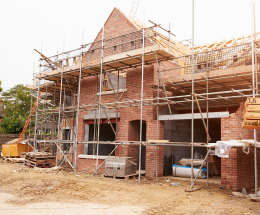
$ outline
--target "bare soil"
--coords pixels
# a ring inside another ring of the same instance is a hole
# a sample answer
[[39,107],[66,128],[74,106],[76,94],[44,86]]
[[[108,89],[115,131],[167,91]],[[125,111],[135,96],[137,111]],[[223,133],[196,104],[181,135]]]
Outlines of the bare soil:
[[163,177],[158,180],[146,180],[143,176],[140,185],[137,179],[123,180],[115,180],[110,178],[97,176],[92,177],[86,173],[79,173],[60,171],[60,169],[45,169],[24,167],[20,164],[13,164],[0,161],[0,214],[51,214],[125,214],[204,214],[260,214],[260,203],[256,202],[250,202],[250,198],[244,198],[233,196],[231,190],[221,189],[218,184],[211,184],[207,187],[206,182],[199,182],[195,187],[203,186],[201,189],[190,193],[184,191],[190,188],[190,182],[170,178],[170,182],[178,182],[182,185],[176,187],[170,186],[170,183],[166,181],[168,177]]

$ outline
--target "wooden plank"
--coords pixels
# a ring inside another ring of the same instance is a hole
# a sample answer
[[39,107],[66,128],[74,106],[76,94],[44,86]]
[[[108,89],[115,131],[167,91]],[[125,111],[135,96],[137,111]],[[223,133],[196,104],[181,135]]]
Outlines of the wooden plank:
[[[209,78],[219,77],[223,77],[236,74],[239,75],[239,74],[252,73],[252,66],[250,65],[246,66],[243,66],[230,68],[219,70],[214,70],[209,72]],[[167,83],[168,81],[174,83],[180,83],[185,82],[182,80],[186,80],[191,81],[192,79],[192,74],[188,74],[186,75],[174,77],[164,78],[164,83]],[[207,72],[201,72],[203,73],[198,73],[194,74],[194,80],[205,80],[204,76],[205,77],[207,77]],[[190,84],[191,86],[191,83]]]
[[[145,170],[140,170],[140,174],[142,175],[145,174]],[[137,174],[139,174],[139,171],[136,171]]]
[[[119,176],[113,175],[115,176],[109,176],[105,174],[102,174],[102,177],[113,177],[113,179],[118,179],[116,178],[120,179],[121,178],[122,179],[129,180],[129,178],[136,178],[134,177],[139,175],[139,171],[135,171],[137,172],[134,174],[127,175],[123,176]],[[145,174],[145,171],[143,170],[142,169],[140,173],[141,175]]]
[[26,158],[7,158],[6,160],[13,163],[23,163],[25,159]]
[[24,165],[26,165],[30,167],[35,167],[44,168],[49,167],[47,168],[55,166],[55,163],[36,163],[28,160],[24,160]]
[[[132,64],[141,63],[141,59],[143,50],[141,47],[141,49],[137,49],[125,52],[120,53],[115,55],[104,57],[104,61],[103,62],[104,64],[109,63],[114,67],[122,66],[120,63],[120,61],[127,64]],[[144,54],[151,53],[154,51],[161,51],[159,52],[167,57],[174,57],[166,51],[161,46],[156,44],[157,45],[148,46],[144,48]],[[62,69],[56,69],[58,70],[54,70],[46,72],[40,74],[36,74],[37,79],[39,77],[47,79],[49,75],[50,76],[56,76],[60,77],[62,72]],[[80,68],[80,64],[76,64],[76,65],[69,66],[63,68],[63,72],[64,74],[73,72],[73,70],[79,70]],[[96,66],[98,71],[100,71],[100,63],[97,63],[84,70],[85,71],[86,69],[86,73],[89,73],[98,72],[93,70]],[[148,55],[150,56],[145,56],[145,60],[155,60],[155,59],[154,55]],[[140,59],[135,59],[133,58],[139,55],[140,55]],[[162,58],[159,55],[158,58]]]
[[244,120],[242,124],[242,128],[245,129],[260,129],[260,120]]
[[185,190],[185,192],[192,192],[198,190],[199,190],[203,187],[197,187],[199,188],[194,188],[190,190]]
[[247,98],[246,103],[245,101],[245,106],[250,105],[260,105],[260,98]]
[[258,120],[259,119],[260,121],[260,112],[245,112],[244,115],[244,120]]
[[244,109],[244,113],[247,112],[260,112],[260,104],[253,104],[255,105],[251,104],[247,104],[249,105],[246,105]]
[[260,198],[251,198],[250,200],[253,202],[260,202]]
[[153,143],[159,143],[157,144],[162,143],[169,143],[169,140],[149,140],[146,142]]

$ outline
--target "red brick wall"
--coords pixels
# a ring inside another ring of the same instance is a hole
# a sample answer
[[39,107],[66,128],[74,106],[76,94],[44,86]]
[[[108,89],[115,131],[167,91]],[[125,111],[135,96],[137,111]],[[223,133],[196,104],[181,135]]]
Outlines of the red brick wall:
[[[119,108],[120,116],[120,121],[118,124],[118,140],[120,141],[139,140],[139,130],[138,132],[132,127],[136,125],[130,122],[135,120],[140,123],[140,106],[136,107]],[[125,18],[125,15],[115,8],[108,19],[105,24],[105,38],[113,37],[137,30],[135,26]],[[127,92],[124,93],[120,101],[127,99],[131,100],[136,99],[140,100],[141,96],[141,67],[130,69],[127,70],[126,84]],[[143,106],[142,120],[146,123],[146,140],[153,139],[157,139],[156,107],[152,106]],[[96,77],[85,77],[81,82],[80,104],[94,104],[96,99]],[[156,65],[144,66],[143,97],[145,99],[156,97],[156,90],[152,89],[151,85],[157,82],[157,69]],[[155,167],[156,161],[155,157],[156,147],[152,146],[146,148],[146,177],[155,177]],[[138,146],[120,145],[119,146],[116,151],[116,156],[132,156],[137,163],[138,160]],[[82,141],[84,138],[84,121],[83,119],[84,115],[88,114],[88,111],[81,111],[79,115],[79,120],[78,141]],[[163,161],[164,147],[159,147],[158,163],[158,175],[162,177],[163,171]],[[87,159],[81,159],[77,158],[77,170],[83,170],[92,163]],[[115,102],[117,98],[113,95],[102,95],[102,103]],[[163,122],[159,122],[159,139],[164,139],[164,126]],[[161,69],[169,68],[175,65],[172,63],[161,63]],[[78,148],[78,154],[83,154],[83,145],[81,144]],[[101,39],[101,31],[100,31],[95,40]],[[105,55],[111,55],[116,54],[105,51]],[[96,60],[100,59],[100,54],[94,53],[98,56]],[[98,93],[99,91],[99,79],[98,81]],[[123,93],[120,93],[120,98]]]
[[235,140],[248,139],[252,139],[253,137],[253,130],[249,129],[242,129],[243,114],[244,104],[245,103],[240,103],[240,106],[235,113],[232,114],[232,117],[226,118],[222,118],[221,121],[221,140],[229,140],[233,139]]
[[[232,148],[230,152],[230,156],[227,160],[226,158],[221,158],[221,183],[226,185],[230,185],[232,190],[241,191],[242,189],[243,188],[250,189],[254,187],[255,180],[254,171],[254,155],[253,148],[250,149],[250,153],[249,154],[245,154],[240,148]],[[258,164],[260,161],[260,154],[258,151],[258,160]],[[258,166],[258,172],[260,171],[259,164]],[[259,175],[258,174],[258,183],[260,179]]]
[[[138,29],[118,8],[114,8],[104,25],[104,39],[110,39],[104,41],[103,45],[105,49],[104,50],[104,57],[121,53],[136,49],[142,48],[142,39],[143,37],[142,30]],[[85,59],[87,64],[92,64],[92,56],[93,54],[94,63],[99,63],[101,59],[100,57],[101,55],[102,41],[101,43],[102,37],[103,29],[102,27],[94,41],[97,41],[91,45],[89,49],[90,51],[85,54]],[[155,44],[150,40],[145,38],[145,46],[149,46]],[[124,37],[120,36],[124,34]],[[133,41],[133,45],[130,43]],[[117,46],[115,50],[114,46]],[[91,52],[94,50],[94,53]]]
[[[156,150],[157,146],[146,146],[146,174],[146,178],[152,178],[156,177]],[[158,168],[157,172],[158,176],[159,177],[163,176],[163,166],[164,150],[164,146],[158,146]]]
[[[78,158],[77,156],[76,171],[81,172],[87,172],[91,173],[95,172],[96,168],[96,159],[82,158]],[[78,144],[77,149],[77,155],[82,154],[83,154],[83,144]],[[98,171],[98,172],[96,173],[101,174],[105,172],[105,163]],[[98,161],[98,165],[99,167],[104,160],[104,159],[99,159]]]
[[[134,126],[130,122],[134,120],[140,120],[140,106],[138,107],[119,108],[120,116],[120,121],[118,124],[118,140],[121,141],[135,140],[139,140],[139,132],[136,132],[136,134],[131,134],[131,126]],[[136,69],[130,69],[127,71],[126,86],[127,90],[122,97],[122,99],[141,99],[141,66]],[[94,104],[96,98],[95,94],[96,90],[96,77],[87,77],[82,80],[81,85],[81,94],[80,96],[81,104]],[[146,123],[146,139],[156,139],[157,124],[156,119],[156,107],[147,106],[143,106],[143,119]],[[154,81],[155,72],[154,69],[154,65],[145,66],[144,73],[144,87],[143,98],[152,98],[156,95],[156,91],[150,88],[150,86]],[[132,156],[137,162],[138,151],[138,147],[134,146],[120,145],[116,151],[116,156]],[[81,111],[79,117],[79,123],[78,140],[81,141],[84,139],[84,121],[83,119],[84,115],[88,113],[88,111]],[[153,177],[155,170],[155,159],[147,157],[148,160],[146,165],[147,177]],[[102,95],[102,103],[111,102],[117,101],[114,95]],[[159,139],[164,139],[164,129],[163,122],[159,122]],[[159,157],[160,166],[162,167],[163,159],[163,147],[161,147]],[[156,148],[154,147],[147,147],[146,152],[148,155],[150,152],[150,148]],[[163,171],[163,167],[158,172],[161,176]],[[83,165],[83,164],[77,161],[77,165]]]
[[[221,183],[226,185],[230,185],[233,190],[241,191],[243,187],[244,188],[249,189],[254,187],[254,157],[253,148],[251,148],[249,154],[244,153],[241,148],[231,148],[229,158],[221,158]],[[225,141],[226,140],[231,140],[252,139],[254,138],[253,134],[253,130],[249,129],[242,129],[243,113],[244,103],[241,103],[240,106],[235,113],[231,117],[227,118],[221,118],[221,140]],[[258,151],[258,164],[260,161],[260,154]],[[260,133],[258,130],[258,140],[260,137]],[[258,165],[258,173],[260,170],[260,165]],[[260,177],[258,177],[258,182],[260,179]]]
[[[96,159],[85,158],[81,158],[77,160],[79,161],[78,162],[76,170],[79,172],[94,173],[96,169]],[[101,174],[105,173],[105,165],[104,163],[98,171],[97,174]],[[98,167],[103,163],[104,159],[99,159],[98,162]]]
[[[160,62],[160,67],[161,73],[163,78],[174,77],[180,76],[180,69],[170,70],[168,69],[172,69],[178,67],[179,67],[179,65],[174,63],[170,61],[163,61],[165,62]],[[156,73],[155,82],[156,85],[158,82],[158,77],[157,72]],[[155,69],[155,71],[156,71],[158,71],[158,67],[156,62],[154,65]],[[161,78],[160,80],[160,84],[162,84],[161,82]]]
[[[124,34],[134,32],[132,31],[137,31],[138,29],[125,15],[124,13],[117,8],[115,7],[104,24],[104,37],[105,39],[119,36]],[[102,27],[101,29],[94,41],[97,41],[102,39]]]

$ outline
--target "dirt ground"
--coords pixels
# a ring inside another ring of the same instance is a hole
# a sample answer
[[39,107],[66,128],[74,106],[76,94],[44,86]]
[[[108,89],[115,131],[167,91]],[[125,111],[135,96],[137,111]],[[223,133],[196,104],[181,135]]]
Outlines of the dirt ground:
[[[92,177],[85,173],[64,172],[59,169],[32,169],[24,167],[20,164],[11,164],[0,160],[0,214],[6,215],[13,214],[35,214],[39,215],[44,214],[52,215],[67,214],[135,214],[232,214],[260,214],[260,203],[256,202],[250,202],[250,198],[242,198],[231,195],[232,191],[225,189],[221,189],[218,184],[211,184],[207,187],[206,182],[198,182],[195,187],[203,186],[202,189],[190,193],[183,191],[189,189],[191,182],[170,178],[168,183],[166,176],[157,180],[146,180],[143,176],[140,185],[137,179],[123,180],[114,180],[110,178],[97,176]],[[170,186],[171,182],[178,182],[182,185],[176,187]]]

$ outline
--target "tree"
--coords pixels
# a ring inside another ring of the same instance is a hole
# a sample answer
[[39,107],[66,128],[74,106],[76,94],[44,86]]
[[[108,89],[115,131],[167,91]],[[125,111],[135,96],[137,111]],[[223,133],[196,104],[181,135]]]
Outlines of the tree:
[[6,133],[13,134],[20,133],[23,129],[25,123],[23,122],[27,119],[20,115],[17,117],[14,115],[10,116],[8,116],[4,117],[4,118],[1,122],[1,128],[3,128],[5,132]]
[[0,93],[1,93],[3,89],[2,88],[1,86],[2,82],[1,80],[0,82]]
[[[27,119],[31,109],[31,102],[30,89],[26,88],[23,84],[19,84],[17,85],[16,85],[12,88],[2,93],[3,99],[4,108],[4,112],[5,114],[3,119],[1,122],[1,127],[6,130],[4,131],[7,133],[20,133],[22,130],[24,126],[26,119]],[[34,99],[33,103],[36,100]]]

